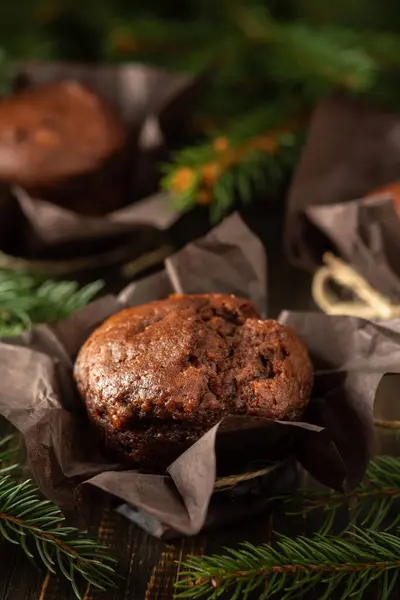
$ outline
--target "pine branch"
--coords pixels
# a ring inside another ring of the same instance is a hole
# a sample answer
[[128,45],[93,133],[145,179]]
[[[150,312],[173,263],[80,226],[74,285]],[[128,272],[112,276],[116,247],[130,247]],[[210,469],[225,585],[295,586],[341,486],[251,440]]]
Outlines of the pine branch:
[[[319,91],[322,84],[338,85],[348,89],[365,89],[372,85],[377,64],[368,49],[379,46],[341,28],[318,28],[301,21],[281,22],[273,19],[264,7],[230,3],[225,7],[224,18],[219,21],[192,19],[189,24],[184,20],[165,20],[154,15],[150,18],[116,23],[106,40],[106,52],[111,58],[131,57],[195,73],[212,66],[221,70],[220,79],[226,78],[226,72],[222,76],[222,69],[240,75],[241,65],[238,61],[237,50],[240,49],[245,56],[265,51],[261,73],[264,78],[286,83],[307,81]],[[374,32],[369,32],[369,39],[374,39]],[[259,49],[260,44],[266,49]]]
[[14,470],[19,466],[15,463],[19,452],[19,448],[16,443],[14,435],[8,435],[1,439],[0,440],[0,477],[6,473],[10,471]]
[[[39,493],[30,480],[20,483],[11,478],[8,473],[16,468],[15,460],[19,449],[13,444],[14,436],[7,436],[0,440],[0,536],[12,543],[20,546],[29,558],[34,559],[33,551],[49,571],[53,573],[58,569],[70,582],[76,596],[80,599],[79,583],[82,579],[102,590],[114,585],[113,578],[115,560],[105,552],[106,548],[96,541],[82,536],[76,528],[63,526],[64,518],[60,510],[50,502],[40,498]],[[47,281],[40,283],[26,273],[4,270],[0,270],[0,335],[15,335],[37,322],[52,321],[65,317],[79,308],[87,304],[102,287],[102,282],[96,282],[80,289],[76,282],[61,282]]]
[[[394,529],[400,522],[400,510],[393,510],[400,497],[400,458],[391,456],[379,456],[372,459],[368,467],[365,479],[352,494],[345,496],[341,493],[312,490],[300,490],[298,494],[281,497],[287,506],[291,506],[295,503],[300,503],[301,507],[298,511],[292,510],[286,514],[307,514],[321,510],[325,518],[319,533],[325,535],[331,531],[336,520],[337,514],[340,509],[347,508],[349,517],[348,527],[358,524],[363,527],[368,527],[376,531],[385,523],[385,530]],[[389,518],[393,511],[393,518]]]
[[348,34],[344,28],[316,28],[302,21],[280,22],[273,19],[265,7],[248,7],[241,5],[236,12],[236,24],[251,42],[264,45],[274,58],[266,63],[266,75],[281,83],[309,82],[308,93],[314,88],[318,94],[327,90],[331,86],[338,86],[351,90],[358,90],[370,88],[375,80],[376,63],[363,46],[359,38],[352,33]]
[[[192,73],[197,73],[210,65],[221,46],[221,37],[225,36],[221,25],[208,22],[191,21],[189,28],[185,21],[171,20],[166,21],[154,15],[152,18],[136,19],[132,21],[124,21],[118,20],[108,33],[105,42],[105,51],[107,56],[113,59],[130,58],[134,57],[145,62],[150,62],[159,66],[166,66]],[[204,43],[208,37],[209,45]]]
[[273,122],[289,112],[288,107],[264,108],[244,117],[232,126],[225,135],[215,135],[208,141],[197,146],[184,149],[175,155],[173,162],[165,168],[166,174],[162,182],[165,189],[170,192],[174,205],[181,210],[186,210],[197,204],[209,204],[213,223],[218,221],[229,209],[237,199],[243,203],[249,202],[255,194],[266,191],[272,192],[281,184],[289,165],[293,163],[298,150],[300,136],[299,129],[302,119],[298,118],[280,128],[270,129]]
[[0,269],[0,337],[13,336],[37,323],[44,322],[52,322],[66,317],[73,312],[89,303],[104,285],[100,280],[80,288],[76,282],[68,281],[55,282],[50,280],[41,283],[27,273],[5,269]]
[[30,480],[19,482],[8,474],[19,466],[15,462],[20,450],[14,435],[9,435],[0,439],[0,537],[9,542],[20,546],[29,559],[40,559],[45,567],[52,573],[56,573],[56,569],[69,580],[77,598],[81,599],[80,582],[85,581],[99,589],[104,590],[108,587],[115,587],[114,566],[116,562],[107,552],[107,548],[95,540],[85,537],[75,528],[62,525],[65,519],[58,507],[48,501],[41,498],[38,490]]
[[0,536],[11,543],[19,545],[30,559],[39,558],[51,573],[55,573],[57,568],[69,581],[77,598],[81,599],[80,583],[83,579],[102,591],[108,587],[115,587],[114,578],[114,565],[116,561],[106,553],[106,548],[97,541],[83,536],[74,528],[63,525],[64,518],[60,510],[49,501],[41,499],[37,490],[30,480],[20,483],[15,482],[9,475],[2,475],[0,479]]
[[178,598],[206,598],[213,600],[228,592],[230,600],[247,599],[252,592],[258,591],[260,600],[265,600],[277,594],[281,600],[293,600],[297,598],[303,598],[305,593],[317,585],[321,587],[320,600],[329,600],[337,588],[343,590],[342,599],[349,597],[359,600],[367,588],[376,582],[381,588],[380,600],[389,600],[400,573],[400,538],[388,533],[356,529],[345,538],[328,537],[317,535],[311,539],[300,536],[293,539],[285,536],[279,536],[275,547],[267,545],[255,546],[249,543],[244,543],[237,549],[226,549],[225,554],[200,557],[190,556],[185,563],[176,586]]

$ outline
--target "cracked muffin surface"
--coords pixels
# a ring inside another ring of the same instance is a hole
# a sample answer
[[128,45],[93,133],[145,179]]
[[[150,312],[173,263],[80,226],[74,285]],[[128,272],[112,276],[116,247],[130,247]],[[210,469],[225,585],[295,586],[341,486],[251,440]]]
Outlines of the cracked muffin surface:
[[88,339],[80,350],[74,369],[75,378],[90,419],[99,431],[109,453],[130,465],[157,472],[162,471],[225,415],[252,415],[277,420],[299,420],[308,402],[313,381],[312,368],[307,350],[292,328],[271,320],[263,320],[250,301],[228,295],[208,294],[203,295],[174,295],[165,300],[123,310],[105,321]]

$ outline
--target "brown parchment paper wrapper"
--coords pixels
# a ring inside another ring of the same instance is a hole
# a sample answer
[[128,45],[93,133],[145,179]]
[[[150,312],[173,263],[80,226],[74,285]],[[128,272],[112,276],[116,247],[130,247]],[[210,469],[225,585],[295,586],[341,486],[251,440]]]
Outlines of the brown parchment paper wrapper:
[[[168,229],[179,217],[179,213],[171,208],[171,204],[166,194],[156,194],[160,162],[167,159],[168,153],[182,138],[200,84],[198,80],[137,64],[128,64],[120,66],[102,66],[62,63],[17,63],[12,74],[16,82],[23,79],[25,85],[74,80],[86,85],[111,104],[127,127],[127,144],[122,159],[126,163],[124,170],[126,177],[126,206],[101,217],[84,216],[40,198],[33,198],[23,189],[18,186],[10,186],[20,210],[19,217],[25,219],[29,227],[20,236],[26,247],[23,253],[38,257],[44,255],[48,258],[60,248],[74,249],[79,257],[92,243],[120,236],[134,235],[138,228]],[[1,220],[10,218],[9,206],[4,206],[4,213],[0,211]],[[18,246],[7,254],[18,255]]]
[[[164,297],[172,292],[231,292],[251,299],[264,315],[266,307],[266,258],[261,244],[235,213],[205,237],[189,245],[166,261],[164,270],[130,286],[117,298],[109,296],[96,301],[55,326],[41,325],[17,338],[0,342],[0,376],[2,383],[0,398],[0,413],[23,433],[34,478],[45,495],[69,512],[77,507],[87,516],[100,490],[117,500],[121,512],[158,537],[176,534],[194,535],[209,523],[220,523],[228,517],[250,515],[254,507],[265,506],[268,496],[282,489],[283,475],[263,485],[261,477],[259,494],[254,498],[239,486],[236,499],[213,492],[219,476],[248,472],[266,465],[279,466],[293,456],[320,481],[338,490],[350,491],[363,477],[368,460],[372,431],[372,407],[378,382],[387,370],[396,370],[400,364],[400,336],[387,328],[355,319],[314,314],[281,314],[281,320],[294,326],[307,345],[315,368],[315,386],[304,423],[275,422],[260,418],[241,416],[224,418],[175,461],[164,476],[139,473],[111,463],[100,454],[93,440],[72,377],[73,361],[82,343],[98,324],[123,306],[135,305]],[[290,478],[293,470],[284,469],[285,476]]]
[[355,201],[327,206],[313,206],[306,209],[305,214],[311,226],[324,235],[327,244],[334,249],[335,253],[341,256],[349,263],[376,289],[386,296],[394,303],[400,303],[400,222],[392,199],[390,195],[359,199]]
[[[390,113],[369,105],[340,93],[332,95],[318,106],[311,120],[308,138],[293,179],[288,198],[285,237],[286,251],[292,263],[300,267],[313,270],[320,264],[323,251],[326,247],[326,239],[321,231],[309,217],[311,207],[352,201],[362,197],[376,189],[400,178],[400,115]],[[338,219],[334,210],[331,215],[335,220],[335,239],[348,246],[352,243],[357,245],[358,241],[352,238],[345,240],[349,235],[349,228],[344,220]],[[329,217],[330,212],[324,212],[325,223]],[[354,223],[354,210],[353,206],[352,218]]]

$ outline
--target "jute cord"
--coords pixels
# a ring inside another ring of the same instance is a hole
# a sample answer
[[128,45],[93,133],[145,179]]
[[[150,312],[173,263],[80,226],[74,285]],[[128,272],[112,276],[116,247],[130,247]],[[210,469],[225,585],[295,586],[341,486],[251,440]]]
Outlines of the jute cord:
[[[312,284],[312,296],[315,302],[324,313],[332,315],[344,315],[367,319],[391,319],[400,317],[400,305],[392,304],[390,300],[376,290],[358,273],[348,264],[328,252],[323,258],[324,266],[320,267],[315,274]],[[332,282],[350,290],[358,298],[351,301],[341,302],[330,286]]]
[[398,420],[392,420],[374,419],[374,425],[377,427],[384,429],[389,429],[393,430],[400,429],[400,421]]
[[121,273],[124,278],[131,278],[144,269],[151,267],[161,262],[174,251],[173,247],[166,244],[152,251],[147,252],[134,259],[130,258],[132,251],[132,246],[128,244],[101,254],[66,260],[28,260],[10,256],[0,252],[0,268],[25,269],[49,276],[68,276],[80,271],[92,270],[98,268],[100,264],[103,268],[121,264]]
[[[332,315],[344,315],[367,319],[391,319],[400,317],[400,306],[394,304],[387,298],[376,290],[359,274],[348,264],[328,252],[323,258],[324,266],[320,267],[315,274],[312,284],[312,296],[315,302],[324,313]],[[331,288],[332,281],[349,290],[358,298],[351,301],[341,302]],[[395,430],[400,428],[400,421],[374,418],[374,425],[379,428]]]
[[283,463],[275,463],[277,464],[270,465],[262,469],[250,472],[218,478],[214,485],[214,489],[219,490],[224,488],[228,488],[233,487],[243,482],[258,478],[274,471],[278,469]]

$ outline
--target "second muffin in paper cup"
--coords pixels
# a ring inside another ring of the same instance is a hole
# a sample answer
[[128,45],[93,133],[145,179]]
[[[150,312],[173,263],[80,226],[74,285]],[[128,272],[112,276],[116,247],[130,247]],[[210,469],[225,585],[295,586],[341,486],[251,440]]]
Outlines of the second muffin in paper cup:
[[165,242],[163,234],[179,217],[178,211],[172,210],[167,194],[157,192],[161,165],[187,134],[190,111],[193,107],[199,86],[197,79],[136,64],[112,66],[57,62],[53,63],[28,63],[13,64],[12,79],[18,87],[23,79],[23,88],[0,103],[0,179],[4,185],[0,199],[1,222],[8,222],[0,241],[0,266],[24,266],[48,275],[63,275],[94,269],[100,260],[106,266],[126,261]]
[[0,399],[0,413],[22,432],[25,439],[32,473],[43,494],[69,513],[78,509],[90,525],[90,508],[100,492],[112,497],[120,512],[156,536],[165,538],[177,535],[194,535],[207,526],[224,524],[230,518],[244,517],[265,508],[269,497],[281,492],[284,487],[294,482],[294,458],[321,482],[343,492],[351,491],[362,480],[369,458],[372,434],[372,409],[376,390],[383,375],[388,371],[396,372],[400,363],[400,336],[370,323],[351,318],[320,315],[282,313],[280,323],[293,327],[307,349],[313,365],[314,385],[310,400],[301,421],[275,420],[249,414],[225,414],[173,461],[163,473],[142,473],[139,468],[128,468],[120,461],[107,459],[91,429],[73,377],[73,366],[81,347],[95,329],[109,317],[129,306],[138,306],[176,294],[231,294],[252,302],[262,317],[266,317],[266,259],[262,245],[236,214],[208,234],[166,260],[164,269],[151,277],[132,284],[117,297],[103,297],[59,324],[39,326],[19,337],[0,344],[0,372],[4,386]]

